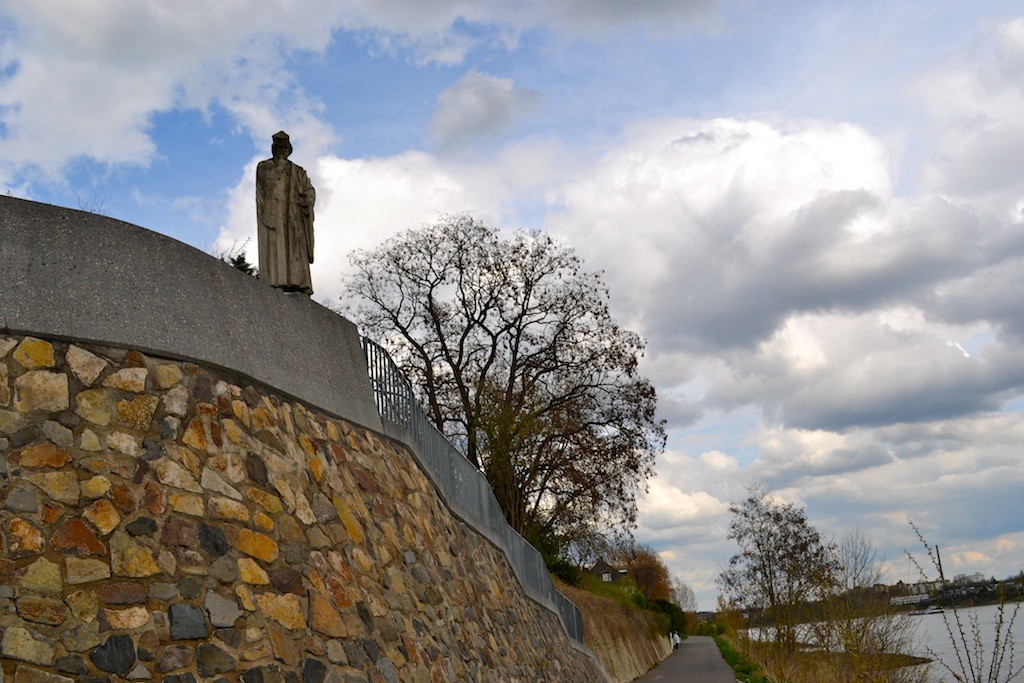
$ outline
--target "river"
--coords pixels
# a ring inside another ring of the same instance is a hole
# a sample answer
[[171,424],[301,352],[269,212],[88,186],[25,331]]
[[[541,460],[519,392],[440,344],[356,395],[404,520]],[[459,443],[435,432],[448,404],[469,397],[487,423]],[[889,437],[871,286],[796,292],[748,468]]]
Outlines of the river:
[[[952,609],[948,609],[943,613],[910,616],[911,622],[916,629],[914,636],[915,648],[908,654],[944,661],[954,672],[961,673],[957,657],[944,621],[945,616],[953,633],[959,639],[956,617]],[[976,619],[981,642],[983,646],[983,669],[986,673],[991,663],[999,609],[997,604],[971,608],[961,608],[957,610],[968,643],[974,643],[972,620]],[[1011,632],[1014,648],[1013,671],[1024,665],[1024,607],[1021,608]],[[955,683],[955,678],[936,661],[931,664],[931,681],[938,683]],[[1008,623],[1013,616],[1016,603],[1010,603],[1005,607],[1003,634],[1007,633]],[[992,680],[1005,681],[1011,665],[1007,651],[1000,678]],[[761,629],[752,629],[747,634],[756,640],[762,636]],[[1014,680],[1024,683],[1024,672]],[[980,680],[989,682],[983,675]],[[964,650],[962,644],[960,650],[962,655]]]
[[[943,617],[959,640],[958,629],[951,609],[942,614],[929,614],[912,617],[917,628],[916,641],[920,645],[916,654],[929,657],[928,648],[956,672],[960,672],[956,654],[945,625]],[[962,608],[958,610],[959,619],[969,643],[973,642],[972,618],[976,620],[984,649],[983,659],[986,672],[991,661],[998,616],[998,605],[990,605],[972,608]],[[1013,625],[1011,634],[1015,649],[1014,669],[1024,666],[1024,608]],[[954,682],[953,676],[936,662],[931,666],[932,676],[935,681]],[[1003,614],[1007,622],[1013,615],[1015,604],[1008,604]],[[1009,652],[1007,652],[1002,675],[998,680],[1003,681],[1009,669]],[[1024,681],[1023,675],[1015,680]],[[1004,624],[1003,633],[1008,630]]]

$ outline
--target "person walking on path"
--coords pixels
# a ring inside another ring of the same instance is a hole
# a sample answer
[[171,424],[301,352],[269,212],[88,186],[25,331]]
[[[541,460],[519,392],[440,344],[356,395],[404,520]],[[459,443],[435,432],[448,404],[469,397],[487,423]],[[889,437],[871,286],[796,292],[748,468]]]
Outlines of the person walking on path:
[[736,679],[733,670],[723,659],[713,638],[705,636],[690,636],[675,650],[655,668],[633,682],[638,683],[735,683]]

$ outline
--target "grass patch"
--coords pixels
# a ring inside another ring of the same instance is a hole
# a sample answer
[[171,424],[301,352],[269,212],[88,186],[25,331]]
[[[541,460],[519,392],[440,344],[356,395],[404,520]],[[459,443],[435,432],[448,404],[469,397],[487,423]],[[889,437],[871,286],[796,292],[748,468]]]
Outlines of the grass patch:
[[760,667],[737,650],[733,646],[726,638],[717,634],[714,639],[725,661],[734,671],[738,680],[744,683],[771,683],[763,673]]
[[591,593],[612,599],[624,606],[631,607],[638,607],[634,598],[639,592],[631,581],[624,580],[618,583],[605,582],[598,576],[588,573],[583,573],[579,579],[578,587]]
[[643,674],[662,660],[666,653],[668,640],[664,633],[668,617],[637,608],[630,599],[620,593],[614,597],[596,594],[578,587],[567,586],[556,580],[556,588],[577,605],[583,616],[585,627],[585,644],[593,650],[599,660],[614,680],[631,680]]
[[844,653],[833,653],[803,648],[790,651],[775,643],[742,640],[741,649],[732,641],[719,635],[715,639],[726,662],[733,667],[738,679],[747,683],[819,683],[826,680],[837,683],[867,680],[894,683],[921,683],[927,679],[927,673],[913,667],[928,663],[928,659],[900,654],[875,653],[867,660]]

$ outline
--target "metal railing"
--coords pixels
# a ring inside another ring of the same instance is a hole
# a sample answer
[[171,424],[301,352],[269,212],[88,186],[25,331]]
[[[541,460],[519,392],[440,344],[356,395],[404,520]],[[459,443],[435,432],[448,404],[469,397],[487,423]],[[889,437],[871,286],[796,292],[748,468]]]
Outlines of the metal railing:
[[420,452],[422,465],[450,506],[503,550],[527,593],[549,608],[553,606],[570,638],[583,646],[583,619],[578,607],[555,589],[540,553],[519,534],[508,525],[487,480],[480,471],[452,446],[446,438],[429,420],[416,399],[411,384],[383,347],[365,337],[361,337],[377,408],[382,418],[398,425],[408,431]]

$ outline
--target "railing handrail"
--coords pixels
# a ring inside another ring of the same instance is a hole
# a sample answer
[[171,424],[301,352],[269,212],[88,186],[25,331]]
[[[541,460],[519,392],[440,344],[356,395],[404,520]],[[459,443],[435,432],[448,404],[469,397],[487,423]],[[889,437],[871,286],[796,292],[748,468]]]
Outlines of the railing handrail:
[[555,588],[540,553],[508,524],[484,475],[457,450],[429,419],[416,398],[410,381],[383,347],[367,337],[360,336],[378,411],[382,419],[396,424],[407,430],[423,456],[426,473],[449,504],[468,514],[463,517],[503,550],[516,575],[528,594],[542,597],[538,602],[555,613],[569,638],[583,648],[583,619],[578,607]]

